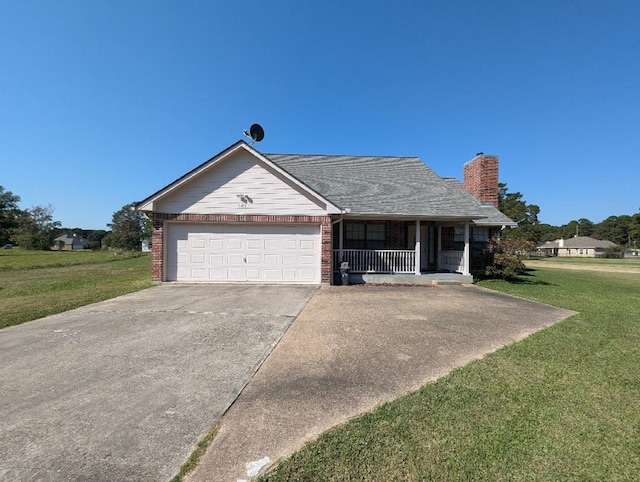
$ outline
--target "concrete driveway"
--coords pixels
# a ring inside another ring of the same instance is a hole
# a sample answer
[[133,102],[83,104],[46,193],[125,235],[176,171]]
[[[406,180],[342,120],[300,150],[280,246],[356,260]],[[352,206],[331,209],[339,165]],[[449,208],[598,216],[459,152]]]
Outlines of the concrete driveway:
[[233,482],[244,480],[290,454],[328,429],[440,377],[453,369],[570,316],[574,312],[471,286],[444,287],[332,286],[321,288],[302,312],[223,418],[219,431],[197,469],[186,478],[188,482]]
[[175,475],[194,447],[227,409],[317,289],[313,287],[202,285],[167,284],[0,331],[0,480],[166,481]]

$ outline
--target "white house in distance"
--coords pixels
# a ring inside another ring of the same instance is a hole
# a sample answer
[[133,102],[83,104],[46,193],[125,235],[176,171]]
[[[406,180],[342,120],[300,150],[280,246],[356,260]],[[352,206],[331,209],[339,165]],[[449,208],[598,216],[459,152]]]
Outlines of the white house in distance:
[[360,282],[380,282],[382,276],[412,277],[414,281],[436,280],[445,275],[457,276],[462,282],[472,282],[471,271],[488,240],[505,226],[515,224],[498,210],[498,157],[479,154],[464,166],[464,181],[439,177],[417,157],[272,154],[263,154],[243,141],[239,141],[137,204],[136,208],[152,218],[152,280],[157,281],[282,283],[332,283],[342,262],[348,262],[353,279]]
[[536,247],[537,251],[550,256],[569,257],[604,257],[606,250],[617,245],[611,241],[595,239],[587,236],[577,236],[567,239],[562,239],[546,242]]

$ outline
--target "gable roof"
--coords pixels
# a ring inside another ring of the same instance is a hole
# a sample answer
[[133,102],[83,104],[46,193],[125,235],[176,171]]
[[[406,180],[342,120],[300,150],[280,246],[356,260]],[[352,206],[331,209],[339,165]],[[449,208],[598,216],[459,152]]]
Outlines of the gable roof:
[[240,140],[210,159],[137,204],[135,208],[144,211],[153,211],[154,203],[183,185],[196,176],[228,158],[240,149],[244,149],[291,181],[301,189],[325,203],[330,214],[347,214],[351,216],[377,216],[421,218],[464,221],[475,220],[475,224],[494,225],[513,225],[514,223],[492,206],[483,205],[465,190],[459,182],[441,178],[417,157],[322,155],[276,154],[262,154],[244,141]]
[[585,236],[575,236],[575,237],[562,240],[564,246],[560,246],[560,240],[548,241],[538,246],[539,249],[558,249],[556,248],[564,249],[568,248],[575,249],[585,248],[594,249],[599,248],[604,249],[615,246],[616,244],[608,240],[601,240]]
[[306,192],[326,205],[328,213],[339,213],[340,209],[317,192],[314,191],[292,176],[249,145],[245,141],[240,140],[221,152],[198,166],[142,201],[136,203],[135,208],[141,211],[153,211],[154,202],[174,191],[201,173],[209,169],[227,159],[241,149],[248,151],[261,161],[277,172],[278,172],[290,181],[300,189]]
[[269,159],[317,192],[353,215],[379,215],[417,217],[474,219],[483,218],[487,215],[467,194],[451,188],[436,174],[417,157],[365,156],[274,154],[263,154]]

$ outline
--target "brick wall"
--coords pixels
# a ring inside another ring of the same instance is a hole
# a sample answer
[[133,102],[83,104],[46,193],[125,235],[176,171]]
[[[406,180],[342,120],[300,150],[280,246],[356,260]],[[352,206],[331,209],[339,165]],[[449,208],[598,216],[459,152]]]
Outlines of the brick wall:
[[165,221],[175,221],[196,223],[200,222],[208,223],[231,224],[235,223],[252,224],[309,224],[321,225],[321,283],[330,283],[331,277],[331,221],[329,216],[268,215],[205,214],[181,214],[153,213],[152,254],[152,281],[164,281],[164,269],[163,264],[164,258],[163,247],[164,229]]
[[479,154],[478,156],[464,165],[463,170],[463,188],[483,203],[492,204],[498,209],[498,156]]
[[387,242],[386,240],[387,249],[397,249],[402,250],[407,249],[406,230],[406,223],[399,221],[387,221],[386,226],[386,232]]

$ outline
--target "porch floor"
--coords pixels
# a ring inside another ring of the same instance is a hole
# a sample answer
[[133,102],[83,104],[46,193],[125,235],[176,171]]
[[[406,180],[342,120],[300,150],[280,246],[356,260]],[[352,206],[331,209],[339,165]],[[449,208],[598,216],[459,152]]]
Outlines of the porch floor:
[[419,275],[411,274],[390,274],[368,273],[350,273],[349,278],[349,284],[387,284],[410,285],[436,285],[459,284],[473,284],[473,276],[447,272],[426,272]]

